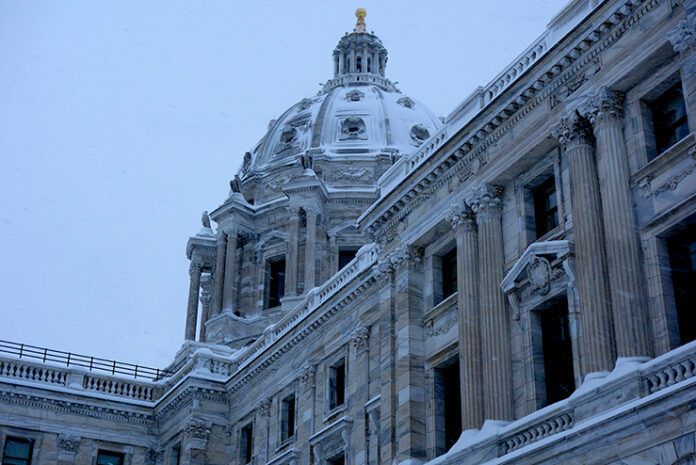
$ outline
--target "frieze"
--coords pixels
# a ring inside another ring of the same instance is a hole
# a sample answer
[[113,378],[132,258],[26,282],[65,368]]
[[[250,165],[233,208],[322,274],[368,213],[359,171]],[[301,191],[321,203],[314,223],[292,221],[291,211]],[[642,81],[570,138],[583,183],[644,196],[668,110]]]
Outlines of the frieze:
[[67,433],[59,433],[57,441],[57,447],[59,451],[70,453],[74,454],[78,452],[81,439],[80,436],[65,434]]

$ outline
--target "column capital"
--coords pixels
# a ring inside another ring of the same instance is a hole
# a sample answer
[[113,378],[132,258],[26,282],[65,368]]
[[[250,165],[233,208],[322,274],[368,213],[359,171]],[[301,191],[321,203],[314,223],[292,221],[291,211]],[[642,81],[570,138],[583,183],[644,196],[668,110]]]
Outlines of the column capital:
[[267,398],[260,402],[258,409],[260,415],[265,417],[269,417],[270,415],[271,406],[272,400],[271,398]]
[[596,130],[604,124],[621,123],[623,119],[624,113],[623,109],[624,103],[624,93],[613,91],[604,86],[596,93],[590,97],[588,105],[585,111],[585,118],[587,118]]
[[450,210],[447,215],[447,219],[453,229],[456,231],[461,229],[465,231],[474,231],[476,227],[476,223],[475,215],[471,207],[462,201],[451,205]]
[[236,239],[238,236],[238,230],[234,227],[228,227],[230,228],[226,228],[223,232],[226,236],[228,241],[231,239]]
[[686,57],[693,55],[696,51],[696,14],[692,14],[685,19],[680,21],[675,29],[667,32],[667,36],[675,51]]
[[300,210],[301,208],[298,206],[289,206],[287,209],[287,210],[290,215],[291,219],[299,218]]
[[304,206],[302,207],[305,212],[306,216],[312,214],[316,216],[317,216],[321,215],[322,211],[321,207],[313,205],[307,205],[309,206]]
[[310,386],[314,385],[316,372],[317,368],[314,364],[309,363],[304,366],[300,375],[300,380],[302,384],[306,386]]
[[477,221],[480,222],[483,216],[495,214],[499,214],[502,210],[502,199],[503,187],[499,185],[495,185],[488,183],[484,183],[474,189],[467,195],[466,202],[476,216]]
[[391,265],[396,272],[403,270],[412,264],[418,265],[422,262],[423,250],[422,248],[418,248],[406,245],[402,245],[387,255],[386,259]]
[[367,350],[369,341],[370,332],[368,328],[359,323],[357,327],[354,331],[351,337],[350,341],[351,345],[355,348],[357,352],[361,352]]
[[76,435],[70,435],[66,433],[61,433],[58,435],[57,446],[58,450],[63,452],[67,452],[73,454],[77,453],[79,448],[81,437]]
[[200,274],[202,270],[203,266],[202,262],[196,261],[191,261],[189,268],[189,274],[192,276],[196,274]]
[[591,124],[576,111],[562,119],[553,132],[553,136],[558,139],[566,150],[573,146],[582,145],[594,145],[594,138]]

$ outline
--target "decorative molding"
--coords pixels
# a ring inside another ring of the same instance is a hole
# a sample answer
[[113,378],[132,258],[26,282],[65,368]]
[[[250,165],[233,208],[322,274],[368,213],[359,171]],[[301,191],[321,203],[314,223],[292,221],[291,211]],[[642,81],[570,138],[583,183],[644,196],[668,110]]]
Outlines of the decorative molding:
[[367,350],[369,346],[369,342],[370,332],[369,328],[363,326],[361,322],[359,322],[357,327],[354,331],[351,337],[350,341],[351,345],[355,348],[357,352],[362,352]]
[[596,131],[602,124],[622,123],[624,115],[624,105],[625,97],[623,93],[609,90],[605,85],[596,93],[589,98],[588,104],[584,111],[584,115],[590,122]]
[[265,417],[269,417],[272,403],[272,399],[270,398],[266,398],[259,403],[258,410],[260,416]]
[[188,421],[184,429],[185,434],[192,438],[197,439],[203,440],[207,441],[211,431],[211,422],[203,420],[194,418]]
[[301,383],[306,386],[313,386],[315,383],[315,379],[317,368],[314,364],[309,363],[303,367],[300,377]]
[[696,14],[693,14],[685,19],[680,21],[675,29],[667,32],[667,36],[675,51],[686,57],[694,54],[696,50]]
[[59,433],[57,440],[57,449],[61,452],[65,452],[73,454],[78,453],[81,437],[74,435],[70,435],[66,433]]
[[502,202],[503,186],[484,183],[471,191],[466,197],[466,203],[470,206],[471,210],[475,213],[477,221],[480,224],[482,220],[492,215],[499,215],[502,210]]
[[577,110],[566,117],[562,119],[557,127],[553,132],[553,136],[559,140],[566,150],[579,145],[594,145],[594,138],[591,124],[586,118],[582,117]]
[[533,292],[537,292],[542,295],[548,294],[552,277],[552,269],[551,265],[547,259],[533,254],[526,268],[527,277],[530,283]]
[[463,202],[456,202],[452,204],[447,215],[447,219],[453,229],[457,230],[461,227],[468,231],[475,231],[476,227],[476,221],[474,212],[471,207],[462,201]]

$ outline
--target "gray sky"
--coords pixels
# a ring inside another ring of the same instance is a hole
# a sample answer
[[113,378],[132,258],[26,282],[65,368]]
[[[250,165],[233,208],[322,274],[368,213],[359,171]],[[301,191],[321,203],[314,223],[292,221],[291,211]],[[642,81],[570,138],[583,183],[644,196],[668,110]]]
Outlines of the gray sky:
[[314,95],[332,72],[331,52],[343,33],[353,29],[355,8],[367,8],[366,26],[381,38],[389,53],[387,75],[402,91],[426,104],[438,115],[446,115],[478,85],[484,85],[546,29],[547,22],[567,0],[371,1],[181,1],[32,1],[0,0],[0,242],[3,248],[3,265],[0,269],[0,339],[160,367],[166,366],[182,343],[189,275],[185,247],[188,236],[198,231],[201,211],[214,209],[223,200],[244,152],[262,137],[270,120],[304,97]]

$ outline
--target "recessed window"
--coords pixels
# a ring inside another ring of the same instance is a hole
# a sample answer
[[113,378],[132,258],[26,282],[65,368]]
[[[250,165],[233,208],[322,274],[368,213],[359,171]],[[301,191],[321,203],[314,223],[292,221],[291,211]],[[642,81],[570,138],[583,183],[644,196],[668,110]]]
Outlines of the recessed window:
[[326,464],[329,465],[344,465],[345,463],[345,456],[342,452],[341,454],[337,455],[326,460]]
[[3,465],[7,464],[10,465],[27,465],[31,463],[31,458],[33,446],[32,441],[21,438],[8,437],[5,443],[3,455]]
[[281,402],[281,441],[285,441],[293,437],[295,433],[295,410],[296,402],[295,395],[291,394],[283,399]]
[[694,311],[694,304],[696,300],[696,261],[696,224],[692,224],[671,237],[667,241],[676,309],[680,340],[681,345],[696,340],[696,311]]
[[551,306],[540,311],[544,364],[545,404],[548,405],[569,397],[575,389],[571,340],[569,330],[568,311],[567,300],[564,298],[554,302]]
[[124,455],[121,453],[99,450],[97,457],[97,465],[123,465],[124,459]]
[[689,134],[686,110],[681,82],[679,82],[669,89],[650,104],[657,152],[658,155]]
[[461,414],[460,385],[459,362],[456,356],[434,369],[436,415],[437,429],[439,433],[437,439],[437,445],[438,455],[447,452],[457,441],[462,431]]
[[181,449],[180,445],[177,445],[172,448],[170,464],[173,465],[180,465],[181,461]]
[[273,308],[279,306],[281,299],[284,295],[285,273],[285,257],[269,260],[266,264],[266,308]]
[[457,259],[456,248],[444,254],[441,258],[442,284],[442,300],[453,294],[457,291]]
[[240,450],[241,452],[240,457],[243,464],[249,463],[252,461],[253,443],[253,425],[249,423],[241,429],[240,440]]
[[339,271],[354,259],[357,253],[357,249],[339,249],[338,266]]
[[362,59],[360,56],[356,58],[356,71],[359,73],[363,72],[362,71]]
[[541,237],[558,226],[559,222],[558,217],[558,209],[556,191],[555,177],[551,176],[533,190],[533,196],[536,232],[537,238]]
[[329,409],[332,410],[344,404],[345,400],[345,360],[342,359],[329,367]]

